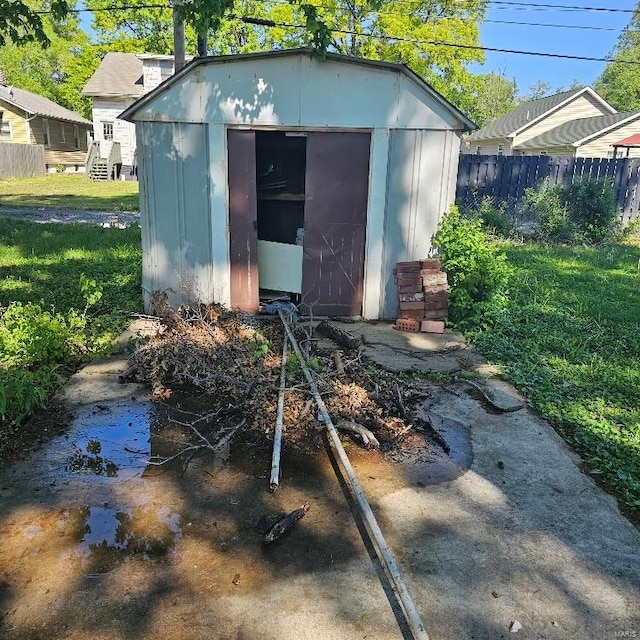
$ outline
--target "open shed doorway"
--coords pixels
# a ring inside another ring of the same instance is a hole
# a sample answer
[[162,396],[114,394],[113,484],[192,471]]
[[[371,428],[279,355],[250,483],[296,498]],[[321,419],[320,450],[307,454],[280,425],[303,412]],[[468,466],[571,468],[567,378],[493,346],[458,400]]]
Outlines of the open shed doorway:
[[302,290],[303,252],[305,215],[306,133],[273,131],[257,131],[255,137],[258,253],[260,299],[287,298],[299,303]]

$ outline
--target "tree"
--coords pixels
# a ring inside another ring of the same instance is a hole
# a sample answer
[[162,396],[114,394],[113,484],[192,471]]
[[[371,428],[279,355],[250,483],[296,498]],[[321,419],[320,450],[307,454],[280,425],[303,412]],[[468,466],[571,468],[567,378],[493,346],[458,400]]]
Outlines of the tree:
[[[7,43],[22,44],[35,41],[44,47],[48,47],[50,43],[49,37],[46,31],[42,13],[38,13],[38,9],[29,5],[22,0],[0,0],[0,47]],[[70,6],[69,0],[50,0],[48,8],[55,19],[63,19],[68,13]]]
[[[595,90],[615,108],[621,111],[640,109],[640,65],[634,64],[611,62],[606,65],[602,74],[595,82]],[[640,63],[640,1],[628,25],[621,33],[617,43],[610,55],[611,58],[630,61]]]
[[[31,40],[24,41],[20,44],[7,43],[0,48],[0,66],[8,84],[42,95],[68,108],[90,117],[91,110],[90,101],[81,95],[80,91],[101,60],[95,47],[90,46],[88,35],[80,30],[78,18],[72,14],[63,19],[58,19],[49,14],[36,14],[42,16],[42,30],[49,44],[43,51],[40,41]],[[39,5],[32,4],[32,10],[42,9],[44,2]]]
[[475,96],[475,104],[468,114],[475,123],[481,126],[504,115],[517,106],[517,84],[514,78],[508,79],[503,70],[497,73],[491,72],[476,77]]

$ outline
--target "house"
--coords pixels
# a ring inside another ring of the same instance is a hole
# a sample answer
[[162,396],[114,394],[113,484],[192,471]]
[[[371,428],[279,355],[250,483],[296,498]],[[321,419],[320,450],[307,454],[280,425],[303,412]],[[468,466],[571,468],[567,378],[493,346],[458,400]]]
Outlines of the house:
[[174,63],[173,56],[163,55],[108,52],[82,91],[83,95],[92,97],[92,111],[95,141],[99,144],[99,156],[105,158],[109,157],[113,143],[118,142],[123,173],[129,173],[135,162],[135,154],[136,146],[134,125],[119,118],[119,114],[141,97],[172,75],[174,71]]
[[576,157],[613,157],[613,143],[625,135],[640,132],[640,128],[633,113],[620,114],[589,86],[522,103],[505,115],[474,132],[466,138],[463,152],[487,155],[568,155]]
[[54,172],[63,168],[67,172],[83,172],[87,147],[87,139],[92,129],[92,123],[77,113],[67,109],[40,95],[15,87],[2,84],[0,88],[0,143],[39,144],[44,146],[44,160],[47,171]]
[[288,50],[197,59],[129,107],[119,118],[135,123],[140,176],[143,249],[143,290],[147,307],[153,291],[166,292],[171,304],[213,301],[250,312],[258,310],[260,295],[282,294],[299,301],[302,314],[394,318],[397,308],[393,269],[396,262],[426,258],[438,222],[453,201],[461,134],[474,128],[472,122],[407,67],[329,53],[323,61],[310,49]]

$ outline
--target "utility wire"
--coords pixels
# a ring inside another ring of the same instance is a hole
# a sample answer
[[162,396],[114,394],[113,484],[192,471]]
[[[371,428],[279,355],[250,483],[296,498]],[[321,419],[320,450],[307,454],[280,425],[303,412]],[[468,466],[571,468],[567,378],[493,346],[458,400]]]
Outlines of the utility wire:
[[512,0],[488,0],[488,4],[527,8],[531,7],[538,8],[551,9],[561,11],[589,11],[602,12],[625,13],[634,14],[636,10],[632,9],[605,7],[581,6],[565,6],[543,3],[519,2]]

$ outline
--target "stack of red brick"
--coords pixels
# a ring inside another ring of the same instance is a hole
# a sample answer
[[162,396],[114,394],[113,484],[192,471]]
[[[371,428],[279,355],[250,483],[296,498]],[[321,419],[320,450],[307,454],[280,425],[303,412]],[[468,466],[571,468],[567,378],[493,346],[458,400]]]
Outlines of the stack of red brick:
[[448,305],[447,275],[442,269],[440,260],[435,258],[411,262],[398,262],[394,270],[399,302],[399,312],[395,327],[401,331],[442,333],[444,329],[444,321],[447,317]]

